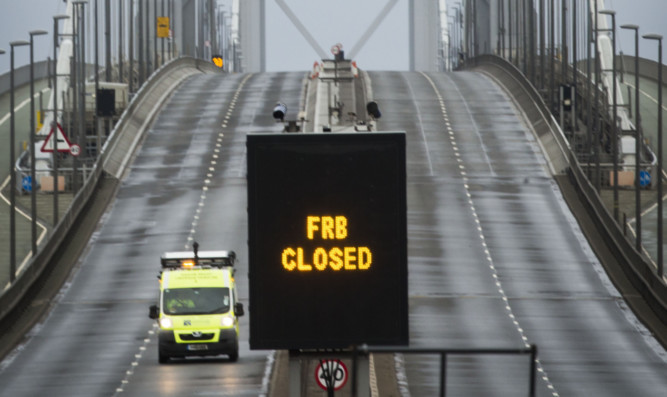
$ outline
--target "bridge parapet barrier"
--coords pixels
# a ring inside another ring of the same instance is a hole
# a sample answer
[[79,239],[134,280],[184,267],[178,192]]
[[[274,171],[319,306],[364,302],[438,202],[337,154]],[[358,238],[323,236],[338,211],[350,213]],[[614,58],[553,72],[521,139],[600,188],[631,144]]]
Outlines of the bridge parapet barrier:
[[[647,78],[656,82],[658,81],[658,63],[655,61],[640,57],[638,61],[639,67],[639,75],[642,77]],[[618,69],[622,74],[623,71],[634,74],[635,72],[635,57],[627,55],[620,55],[616,57],[616,62]],[[663,76],[667,76],[667,66],[662,65],[662,70]],[[662,86],[666,85],[667,81],[664,81]]]
[[657,273],[656,269],[646,257],[636,250],[633,241],[628,240],[619,224],[613,217],[602,201],[596,189],[588,179],[580,164],[575,160],[576,155],[572,154],[574,166],[570,168],[569,177],[576,187],[579,197],[595,221],[595,227],[599,232],[599,236],[603,238],[608,248],[619,263],[624,274],[664,325],[667,326],[667,285]]
[[571,150],[569,142],[558,126],[557,122],[551,114],[541,95],[516,66],[499,57],[492,55],[481,55],[475,59],[474,65],[476,69],[484,71],[498,80],[505,87],[511,98],[524,113],[533,129],[550,166],[552,175],[565,175],[570,165],[569,154]]
[[[30,65],[28,64],[14,68],[14,85],[15,89],[22,86],[30,83]],[[33,73],[36,80],[47,79],[49,76],[50,59],[45,61],[34,62],[33,67]],[[0,75],[0,95],[6,95],[10,90],[11,78],[10,71]]]
[[149,80],[136,94],[116,124],[109,138],[102,149],[100,160],[105,172],[119,179],[124,171],[137,146],[143,138],[146,128],[151,125],[162,104],[179,84],[190,76],[203,72],[220,73],[211,63],[188,57],[189,58],[178,58],[164,65],[153,74]]
[[[591,219],[597,232],[596,238],[601,238],[609,251],[617,261],[624,275],[655,315],[658,325],[664,328],[667,324],[667,284],[657,273],[655,266],[643,255],[635,249],[634,242],[626,238],[621,227],[606,207],[596,189],[588,179],[579,162],[575,153],[566,143],[566,139],[537,91],[523,74],[512,64],[499,57],[491,55],[484,55],[476,58],[473,69],[487,73],[495,78],[523,111],[538,137],[548,161],[556,165],[555,170],[559,169],[558,165],[568,167],[562,168],[572,183],[580,200]],[[558,144],[558,150],[545,148],[551,141]],[[632,296],[628,297],[625,292],[621,291],[629,300],[629,304],[633,307]],[[662,344],[666,344],[667,340],[661,339]],[[554,176],[563,176],[557,172]],[[551,139],[544,135],[552,135]]]
[[0,321],[15,308],[35,282],[49,266],[56,256],[62,244],[68,241],[73,233],[73,226],[86,215],[86,209],[103,179],[112,177],[117,185],[142,138],[165,100],[182,81],[191,76],[200,73],[220,73],[220,71],[208,62],[187,57],[173,60],[153,73],[148,80],[136,94],[114,128],[91,172],[82,187],[73,199],[68,209],[61,217],[60,221],[53,229],[48,238],[39,248],[37,253],[9,287],[0,293]]

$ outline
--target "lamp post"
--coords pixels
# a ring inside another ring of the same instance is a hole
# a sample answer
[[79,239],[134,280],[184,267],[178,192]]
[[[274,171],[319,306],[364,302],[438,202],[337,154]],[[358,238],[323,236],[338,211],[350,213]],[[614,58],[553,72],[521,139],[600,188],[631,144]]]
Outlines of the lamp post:
[[545,26],[545,0],[539,0],[539,13],[540,17],[539,28],[540,54],[540,89],[544,91],[545,85],[544,81],[545,79]]
[[505,57],[504,50],[505,41],[504,20],[504,0],[499,0],[497,9],[498,15],[498,33],[499,37],[498,42],[498,52],[499,56],[503,58]]
[[471,20],[472,24],[471,25],[471,39],[472,37],[471,45],[471,49],[476,64],[477,60],[477,56],[479,55],[479,49],[478,36],[477,29],[478,31],[477,20],[478,17],[477,12],[477,0],[472,0],[471,7],[471,16],[472,14]]
[[52,137],[54,146],[53,153],[54,194],[53,195],[53,222],[54,226],[58,224],[59,217],[58,204],[58,193],[59,189],[58,178],[58,162],[59,158],[58,143],[58,118],[57,107],[58,95],[57,82],[58,78],[57,61],[58,61],[57,54],[58,41],[59,35],[58,31],[59,25],[58,20],[69,19],[69,15],[56,15],[52,17],[54,21],[53,46],[53,56],[55,68],[54,72],[53,95],[53,119],[52,128],[55,135]]
[[618,150],[617,101],[617,92],[616,69],[615,63],[616,49],[616,30],[615,11],[611,10],[602,10],[598,13],[611,16],[612,22],[612,84],[613,110],[612,133],[612,145],[613,167],[613,215],[615,220],[619,221],[619,203],[618,180]]
[[530,49],[529,47],[530,63],[530,79],[533,85],[537,85],[536,82],[536,42],[534,34],[536,25],[535,14],[535,5],[533,0],[528,2],[528,19],[529,41]]
[[[100,136],[101,132],[98,102],[98,95],[100,94],[99,77],[99,37],[98,18],[99,14],[98,9],[98,0],[95,0],[94,5],[94,75],[95,91],[93,96],[95,100],[93,105],[95,110],[93,116],[94,130],[97,141],[96,148],[98,155],[101,149],[101,140]],[[105,81],[111,81],[110,42],[110,28],[108,7],[105,7],[105,47],[106,51],[105,68]]]
[[32,256],[36,255],[37,251],[37,233],[36,224],[37,220],[36,207],[36,186],[35,163],[36,159],[35,152],[35,135],[36,129],[35,125],[34,82],[34,57],[33,53],[34,43],[34,36],[43,35],[47,34],[48,32],[44,30],[34,30],[29,32],[30,40],[29,44],[30,58],[30,144],[30,161],[31,195],[31,228]]
[[521,35],[521,0],[515,0],[515,6],[514,8],[515,12],[515,16],[514,20],[515,22],[516,50],[516,54],[515,59],[517,68],[521,68],[521,62],[523,61],[520,56],[522,50],[521,46],[524,44],[521,42],[523,39]]
[[124,9],[124,0],[122,1],[118,1],[118,63],[118,82],[122,83],[123,81],[124,68],[123,67],[123,31]]
[[508,61],[513,64],[513,59],[512,36],[513,35],[512,28],[512,0],[507,0],[507,5],[508,27]]
[[[459,53],[458,57],[459,59],[458,64],[459,68],[462,64],[465,64],[466,57],[465,48],[464,20],[463,7],[462,3],[458,3],[459,7],[457,10],[458,20],[458,36],[459,44],[458,42]],[[233,43],[233,53],[234,59],[235,71],[240,71],[240,65],[238,51],[236,47],[237,42],[235,40]]]
[[586,11],[587,19],[585,23],[587,29],[586,33],[587,37],[586,54],[586,66],[587,70],[586,75],[586,93],[587,97],[586,104],[587,102],[586,119],[587,141],[586,147],[587,159],[587,173],[589,180],[592,180],[591,165],[592,156],[591,155],[593,139],[592,136],[592,93],[591,74],[592,76],[591,65],[592,56],[591,49],[591,44],[593,39],[592,28],[591,7],[590,2],[586,2],[587,6]]
[[555,110],[555,102],[554,98],[555,94],[555,60],[556,56],[555,51],[555,9],[554,0],[550,0],[550,10],[549,14],[550,20],[549,24],[550,28],[549,36],[550,50],[550,79],[549,102],[550,108],[552,112]]
[[16,175],[14,167],[15,155],[15,114],[14,110],[15,106],[14,89],[14,47],[30,45],[29,41],[10,41],[10,131],[10,154],[9,158],[10,164],[10,227],[10,282],[15,281],[16,271],[16,220],[15,216],[16,212]]
[[[454,50],[456,54],[455,57],[455,61],[454,65],[457,70],[460,65],[461,44],[460,23],[461,23],[460,16],[460,11],[461,3],[455,3],[452,7],[454,13],[453,17],[454,29]],[[235,54],[235,49],[232,53],[233,57]]]
[[128,35],[129,39],[128,48],[128,92],[131,96],[134,92],[134,49],[135,35],[134,37],[135,21],[139,18],[135,18],[134,11],[134,0],[129,0],[129,18],[128,22],[129,28]]
[[[158,43],[157,30],[157,14],[158,16],[157,0],[153,0],[153,13],[152,24],[153,42],[154,52],[153,57],[154,61],[153,66],[153,71],[157,70],[161,63],[159,62],[158,51],[158,46],[157,41]],[[214,15],[210,15],[210,18],[214,18]],[[210,2],[211,6],[213,5],[213,2]],[[211,38],[211,42],[215,39]]]
[[[143,38],[144,30],[143,26],[144,20],[143,12],[144,6],[143,1],[138,1],[138,14],[137,18],[138,24],[137,30],[138,29],[137,39],[138,43],[138,49],[137,53],[139,58],[138,61],[139,72],[138,73],[138,84],[140,88],[143,85],[144,79],[144,71],[145,73],[144,64],[144,36]],[[131,1],[131,5],[134,3]]]
[[640,177],[640,157],[641,135],[641,123],[639,101],[640,103],[639,90],[639,26],[632,24],[620,25],[620,29],[634,30],[635,40],[635,125],[635,199],[636,236],[636,249],[641,252],[641,242],[642,238],[641,233],[641,228]]
[[528,58],[528,41],[529,43],[528,34],[528,26],[527,4],[525,0],[520,3],[521,9],[520,17],[523,22],[520,26],[522,33],[522,70],[524,76],[528,76],[528,64],[527,66]]
[[[453,70],[452,63],[452,42],[451,44],[452,38],[452,28],[451,17],[448,16],[447,21],[448,30],[447,28],[448,50],[446,70],[447,71],[451,71]],[[227,60],[225,51],[223,48],[223,58],[226,62]]]
[[[111,6],[109,0],[105,0],[104,6],[105,6],[104,12],[105,20],[105,77],[106,82],[112,82],[112,70],[111,47]],[[96,51],[97,51],[98,43],[97,38],[95,44]],[[96,90],[99,89],[99,80],[97,82]],[[97,18],[97,0],[96,1],[96,11],[95,13]]]
[[146,8],[144,25],[145,29],[146,45],[146,61],[147,59],[146,68],[146,81],[148,79],[154,69],[154,59],[152,59],[152,54],[150,42],[150,38],[151,22],[150,24],[151,17],[150,0],[146,0]]
[[[163,36],[161,39],[160,37],[161,47],[161,65],[164,64],[165,60],[165,46],[164,42],[165,40]],[[161,0],[161,16],[164,17],[165,15],[165,5],[164,0]]]
[[[76,11],[76,16],[74,24],[77,25],[75,39],[78,38],[75,42],[74,48],[75,60],[75,70],[73,74],[76,82],[75,87],[78,83],[78,93],[74,94],[75,98],[78,94],[78,123],[77,132],[74,140],[76,145],[85,149],[86,145],[84,141],[86,133],[85,130],[85,105],[86,98],[85,75],[86,62],[85,51],[85,5],[88,4],[88,0],[74,0],[72,2]],[[78,178],[79,168],[78,154],[73,161],[73,173],[72,178],[73,194],[77,193],[80,187]]]
[[594,34],[595,64],[594,70],[595,80],[595,91],[594,100],[596,112],[595,121],[594,137],[594,147],[595,167],[594,178],[596,190],[599,194],[601,187],[600,153],[601,135],[601,128],[600,111],[598,108],[600,92],[601,72],[601,67],[599,45],[599,34],[598,23],[599,19],[598,2],[594,1]]
[[567,0],[561,0],[561,84],[567,84],[567,68],[569,56],[568,52],[567,33]]
[[658,225],[657,255],[658,259],[657,268],[658,276],[661,280],[664,274],[663,259],[663,213],[662,174],[663,170],[662,157],[662,109],[662,67],[662,40],[663,36],[655,34],[642,35],[643,38],[658,41],[658,170],[657,174],[658,216],[657,227]]
[[[168,49],[168,53],[171,60],[174,56],[174,51],[175,47],[172,42],[174,38],[173,35],[173,28],[172,30],[173,22],[173,15],[172,15],[174,7],[173,0],[168,0],[168,7],[167,15],[169,19],[169,32]],[[225,55],[225,59],[229,59],[229,55],[227,52]]]
[[577,99],[578,83],[577,75],[579,70],[577,64],[578,60],[577,53],[577,31],[578,27],[577,20],[577,4],[572,3],[572,68],[573,71],[572,76],[572,104],[571,117],[573,134],[576,133],[578,124],[577,121],[577,111],[578,103]]

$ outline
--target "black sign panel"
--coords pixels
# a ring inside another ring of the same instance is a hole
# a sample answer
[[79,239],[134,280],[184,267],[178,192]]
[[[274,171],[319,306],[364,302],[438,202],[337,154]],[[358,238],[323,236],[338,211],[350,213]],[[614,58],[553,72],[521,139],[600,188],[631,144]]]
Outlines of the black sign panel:
[[408,345],[406,186],[405,133],[336,133],[332,134],[254,134],[248,136],[248,177],[250,328],[250,349],[308,349],[345,348],[355,344]]
[[111,89],[98,89],[96,94],[97,116],[104,117],[112,117],[115,113],[115,90]]

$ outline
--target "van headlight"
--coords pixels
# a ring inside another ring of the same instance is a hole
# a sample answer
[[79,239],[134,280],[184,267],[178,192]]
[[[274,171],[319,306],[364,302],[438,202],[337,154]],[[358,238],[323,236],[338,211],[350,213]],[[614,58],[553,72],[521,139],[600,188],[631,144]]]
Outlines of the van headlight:
[[172,328],[173,324],[173,323],[171,319],[172,318],[164,317],[159,320],[160,326],[162,329]]
[[230,327],[234,325],[234,318],[231,316],[223,316],[221,320],[221,326],[226,327]]

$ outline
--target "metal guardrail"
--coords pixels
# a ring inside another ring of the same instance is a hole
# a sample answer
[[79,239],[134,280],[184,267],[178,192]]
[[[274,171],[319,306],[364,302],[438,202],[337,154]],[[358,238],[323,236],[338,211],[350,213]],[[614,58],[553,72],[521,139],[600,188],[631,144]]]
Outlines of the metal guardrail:
[[533,344],[526,348],[505,349],[499,348],[487,348],[475,349],[453,348],[432,348],[398,347],[372,346],[363,345],[355,348],[353,352],[352,391],[352,397],[357,395],[356,384],[358,354],[368,355],[370,353],[393,353],[410,354],[433,355],[439,356],[440,360],[439,374],[440,374],[439,392],[438,396],[446,397],[447,375],[447,361],[448,357],[454,355],[458,356],[501,355],[530,355],[528,397],[536,397],[537,363],[537,346]]
[[[15,163],[16,182],[15,189],[20,194],[30,194],[29,179],[31,172],[29,164],[29,151],[23,151]],[[75,173],[73,167],[65,167],[61,165],[58,169],[58,175],[63,178],[65,182],[64,186],[60,186],[60,192],[72,192],[73,180]],[[76,182],[80,187],[87,181],[94,168],[94,163],[91,158],[91,161],[82,163],[76,174],[78,179]],[[54,172],[49,163],[49,168],[41,169],[38,167],[35,173],[36,179],[36,192],[41,193],[42,189],[41,182],[43,177],[49,177],[53,178]],[[24,185],[27,181],[28,186]]]

